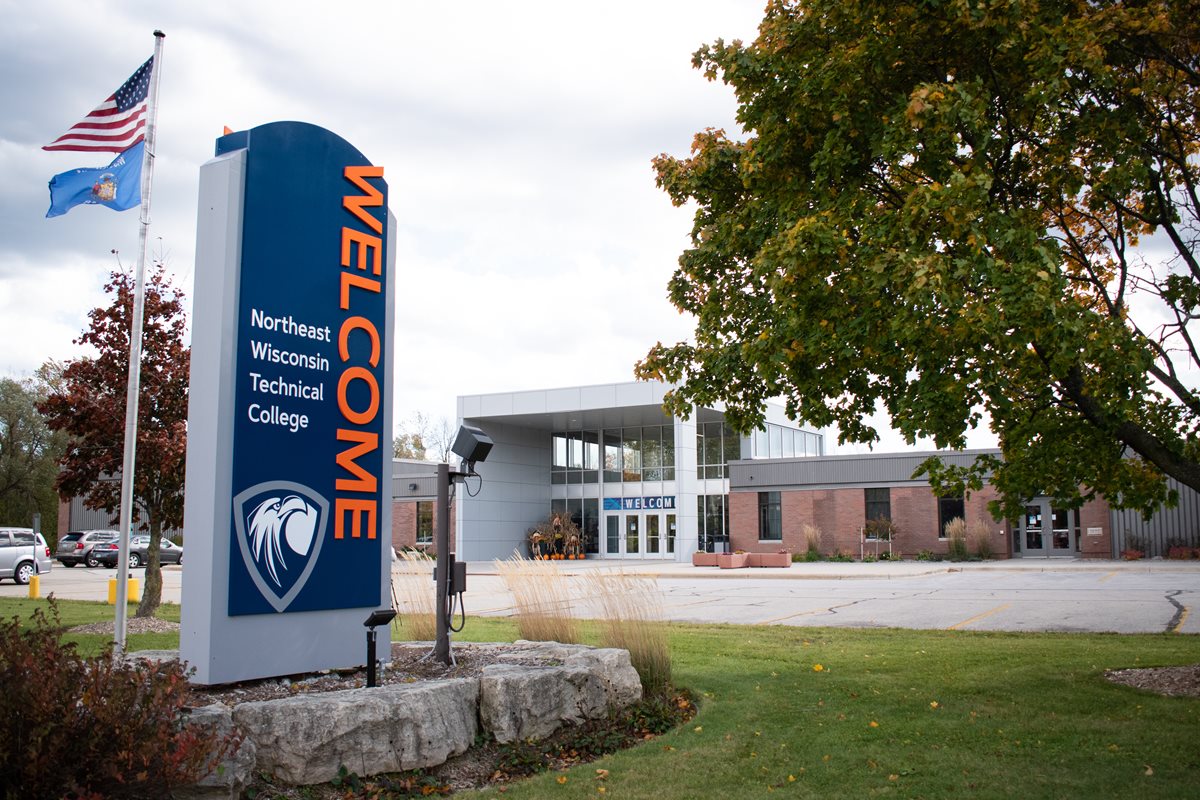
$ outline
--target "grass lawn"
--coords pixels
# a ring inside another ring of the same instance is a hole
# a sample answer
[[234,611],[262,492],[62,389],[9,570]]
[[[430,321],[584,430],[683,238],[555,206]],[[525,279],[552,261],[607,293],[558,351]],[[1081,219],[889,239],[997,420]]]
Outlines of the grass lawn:
[[[95,622],[113,622],[115,618],[115,607],[102,602],[56,601],[61,624],[67,628]],[[7,621],[16,616],[27,618],[38,608],[49,614],[49,602],[44,599],[12,598],[0,598],[0,620]],[[127,650],[168,649],[178,648],[178,635],[162,633],[127,634]],[[98,655],[108,643],[112,642],[112,635],[82,634],[65,634],[62,640],[76,643],[78,652],[84,655]],[[158,618],[176,622],[180,621],[180,606],[176,604],[162,604],[154,615]],[[137,603],[130,603],[127,608],[128,618],[133,618],[137,609]]]
[[[508,798],[601,797],[636,798],[858,797],[985,798],[1195,798],[1200,796],[1200,699],[1160,697],[1106,682],[1104,669],[1200,663],[1200,637],[1173,635],[1012,634],[765,627],[673,625],[671,637],[675,682],[696,692],[701,711],[688,726],[644,745],[562,773],[546,774],[505,789]],[[503,621],[471,620],[464,635],[481,640],[507,638],[513,628]],[[608,770],[602,781],[595,770]]]
[[[1188,798],[1200,797],[1200,699],[1163,697],[1108,683],[1102,673],[1111,668],[1200,663],[1200,637],[1179,635],[1020,634],[722,626],[674,625],[670,626],[675,682],[694,691],[701,709],[685,728],[593,763],[504,786],[505,798],[700,798],[791,797]],[[517,628],[507,620],[471,618],[459,641],[512,640]],[[111,619],[112,608],[103,604],[62,602],[63,623]],[[25,614],[42,601],[0,600],[0,617]],[[131,640],[131,648],[175,646],[171,643],[139,644]],[[584,637],[595,637],[597,628],[585,624]]]

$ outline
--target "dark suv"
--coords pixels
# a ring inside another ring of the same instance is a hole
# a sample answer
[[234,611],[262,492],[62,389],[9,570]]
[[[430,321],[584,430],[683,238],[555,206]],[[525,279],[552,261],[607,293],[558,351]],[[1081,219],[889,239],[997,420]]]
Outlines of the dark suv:
[[[128,557],[130,569],[142,567],[148,562],[148,552],[150,539],[149,535],[136,535],[131,538]],[[159,558],[162,565],[171,564],[182,564],[183,548],[163,536],[160,540]],[[112,568],[116,568],[119,557],[119,545],[115,540],[111,543],[102,543],[98,545],[94,552],[99,564]]]
[[99,564],[93,549],[97,543],[116,541],[118,537],[117,532],[112,530],[71,531],[59,539],[58,545],[55,555],[56,559],[65,566],[69,568],[81,563],[93,568]]

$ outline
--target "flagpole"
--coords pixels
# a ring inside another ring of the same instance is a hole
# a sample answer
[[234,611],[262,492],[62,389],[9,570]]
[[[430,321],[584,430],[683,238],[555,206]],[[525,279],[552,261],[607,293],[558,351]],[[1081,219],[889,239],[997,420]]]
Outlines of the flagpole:
[[127,621],[127,588],[131,531],[138,411],[140,388],[140,366],[143,332],[145,267],[150,219],[152,179],[156,152],[156,132],[157,99],[161,70],[164,33],[156,29],[154,58],[147,103],[147,121],[141,178],[141,201],[139,219],[139,250],[136,269],[131,325],[120,508],[118,546],[118,572],[116,596],[115,651],[119,656],[125,652]]

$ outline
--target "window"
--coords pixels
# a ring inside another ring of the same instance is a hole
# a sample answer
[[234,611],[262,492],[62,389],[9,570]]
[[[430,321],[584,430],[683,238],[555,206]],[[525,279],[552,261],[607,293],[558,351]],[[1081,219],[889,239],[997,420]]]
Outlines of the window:
[[698,523],[698,532],[700,549],[709,552],[714,552],[715,545],[719,543],[727,543],[729,526],[728,517],[728,506],[725,495],[697,495]]
[[642,480],[642,444],[640,428],[623,428],[622,434],[623,480],[627,482],[635,482]]
[[[726,423],[722,429],[723,440],[724,464],[741,459],[741,437],[735,432],[731,426]],[[727,473],[723,477],[727,477]]]
[[759,506],[759,541],[782,541],[782,533],[781,502],[779,492],[758,492]]
[[417,501],[416,534],[415,543],[421,545],[432,545],[434,534],[433,501]]
[[599,553],[599,501],[595,498],[583,498],[583,523],[581,527],[585,553]]
[[614,431],[605,431],[603,435],[604,445],[604,452],[603,479],[605,483],[613,483],[622,481],[623,465],[621,439],[619,430]]
[[865,519],[869,521],[875,519],[891,519],[890,508],[890,488],[868,488],[864,490],[865,500]]
[[963,496],[939,497],[938,539],[946,539],[946,525],[955,518],[965,519],[964,500]]
[[662,426],[662,480],[675,480],[675,451],[674,426]]
[[659,427],[644,427],[642,431],[642,445],[643,479],[647,481],[655,481],[662,480],[662,460],[661,431]]

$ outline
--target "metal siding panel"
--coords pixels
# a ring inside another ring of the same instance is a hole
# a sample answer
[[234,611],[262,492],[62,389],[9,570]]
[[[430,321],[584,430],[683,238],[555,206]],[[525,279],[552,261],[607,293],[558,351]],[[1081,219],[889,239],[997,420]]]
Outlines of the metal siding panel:
[[813,457],[786,459],[765,459],[737,462],[731,465],[731,486],[734,490],[771,487],[798,488],[909,485],[927,483],[922,478],[914,479],[912,475],[923,461],[931,456],[937,455],[953,465],[969,465],[978,455],[993,454],[997,451],[968,451],[947,453],[924,452],[924,453]]
[[1168,479],[1168,487],[1179,492],[1179,504],[1173,509],[1159,508],[1149,521],[1144,520],[1140,512],[1134,509],[1112,510],[1110,516],[1112,530],[1113,557],[1118,557],[1121,551],[1129,548],[1131,539],[1136,536],[1143,547],[1148,558],[1165,556],[1172,542],[1177,541],[1189,546],[1200,546],[1200,494],[1172,479]]

